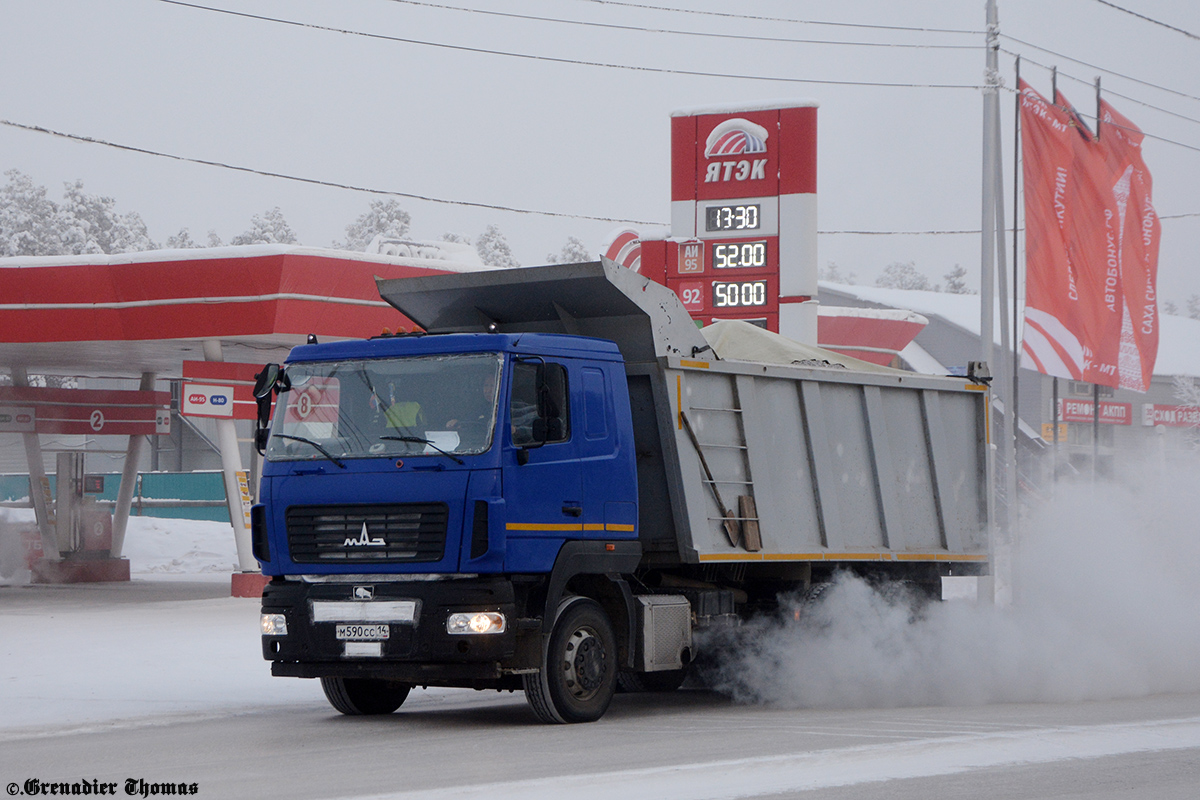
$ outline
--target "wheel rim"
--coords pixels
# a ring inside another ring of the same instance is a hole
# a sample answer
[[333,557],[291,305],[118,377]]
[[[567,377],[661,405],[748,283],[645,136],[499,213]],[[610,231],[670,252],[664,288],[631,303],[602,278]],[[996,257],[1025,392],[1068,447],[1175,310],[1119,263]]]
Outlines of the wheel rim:
[[577,700],[587,700],[594,696],[602,686],[607,664],[607,655],[602,641],[591,628],[582,627],[574,631],[568,639],[564,649],[562,664],[566,688]]

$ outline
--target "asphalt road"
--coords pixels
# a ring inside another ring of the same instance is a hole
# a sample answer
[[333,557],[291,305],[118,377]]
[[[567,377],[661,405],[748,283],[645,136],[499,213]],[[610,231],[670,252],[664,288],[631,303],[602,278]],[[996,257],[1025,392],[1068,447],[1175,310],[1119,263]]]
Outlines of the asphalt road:
[[0,782],[14,796],[29,796],[25,783],[116,785],[116,796],[151,796],[164,784],[196,789],[195,796],[213,798],[458,798],[544,800],[696,800],[739,797],[925,800],[932,798],[1200,798],[1200,693],[1087,703],[836,710],[789,709],[735,704],[724,696],[694,689],[668,694],[618,694],[604,719],[584,726],[539,725],[520,694],[417,689],[397,714],[381,718],[345,718],[328,707],[317,682],[270,678],[257,652],[257,604],[227,597],[228,583],[135,581],[121,586],[0,587]]
[[587,725],[547,726],[536,723],[521,694],[478,693],[465,690],[415,692],[400,712],[385,718],[346,718],[328,708],[313,681],[313,703],[205,718],[163,717],[101,725],[9,733],[0,741],[0,782],[22,786],[26,780],[114,782],[125,797],[125,780],[196,785],[197,796],[216,798],[450,797],[687,798],[750,796],[854,799],[865,798],[1194,798],[1200,795],[1200,695],[1178,695],[1093,703],[878,710],[785,710],[735,705],[722,696],[691,689],[668,695],[618,695],[604,719]]

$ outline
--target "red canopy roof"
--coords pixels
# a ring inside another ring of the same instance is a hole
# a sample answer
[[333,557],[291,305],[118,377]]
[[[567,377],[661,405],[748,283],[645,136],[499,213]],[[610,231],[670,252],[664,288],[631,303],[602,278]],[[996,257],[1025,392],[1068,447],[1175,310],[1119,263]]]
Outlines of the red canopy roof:
[[[82,367],[127,375],[149,369],[168,375],[177,375],[184,358],[200,358],[198,340],[211,339],[253,350],[280,348],[302,343],[309,332],[324,338],[357,338],[412,324],[378,296],[374,280],[479,268],[426,259],[410,259],[276,245],[145,252],[133,254],[0,259],[0,363],[33,367]],[[251,352],[250,361],[263,360]]]

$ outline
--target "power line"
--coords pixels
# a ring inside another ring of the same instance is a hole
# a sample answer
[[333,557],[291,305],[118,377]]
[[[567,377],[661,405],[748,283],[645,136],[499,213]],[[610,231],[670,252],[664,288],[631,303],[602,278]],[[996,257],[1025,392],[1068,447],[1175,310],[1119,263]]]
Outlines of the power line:
[[1200,36],[1183,29],[1120,6],[1108,0],[1094,0],[1101,4],[1159,26],[1163,27],[1182,34],[1194,40],[1200,40]]
[[[1200,101],[1200,96],[1192,95],[1181,91],[1143,80],[1088,62],[1036,45],[1009,35],[1001,33],[1000,36],[1022,45],[1084,66],[1152,88],[1192,100]],[[1012,55],[1017,55],[1008,51],[1003,51]]]
[[232,170],[261,176],[326,187],[380,195],[399,197],[434,203],[542,216],[641,225],[664,225],[661,222],[547,211],[468,201],[454,200],[423,195],[303,177],[210,160],[172,154],[81,135],[62,132],[40,126],[30,125],[0,119],[0,125],[61,138],[73,141],[99,145],[124,151],[153,156],[184,162]]
[[[1194,123],[1200,124],[1200,120],[1144,101],[1106,88],[1105,93],[1177,118]],[[1050,70],[1054,68],[1017,53],[1001,48],[1001,52],[1016,57],[1020,57],[1027,63]],[[1059,75],[1088,86],[1095,85],[1090,82],[1063,72],[1058,72]]]
[[1200,124],[1200,119],[1195,118],[1153,105],[1124,94],[1105,88],[1104,93],[1160,112],[1187,121]]
[[[95,138],[62,132],[40,126],[28,125],[0,118],[0,124],[21,130],[48,135],[73,141],[99,145],[129,152],[236,171],[308,184],[371,194],[399,197],[435,203],[542,216],[660,227],[667,224],[663,222],[544,211],[468,201],[455,200],[302,177],[209,160],[171,154]],[[876,230],[819,230],[817,235],[902,236],[915,236],[976,235],[982,232],[977,229],[957,230],[918,230],[898,231]],[[1200,217],[1200,212],[1159,216],[1160,220]]]
[[971,30],[881,25],[877,24],[834,22],[751,15],[728,12],[718,12],[659,6],[615,0],[583,0],[597,5],[629,8],[706,16],[747,20],[825,26],[912,32],[981,35],[986,32],[980,30]]
[[[876,230],[819,230],[817,235],[848,235],[871,236],[936,236],[959,235],[981,235],[981,229],[965,229],[963,230],[922,230],[898,231]],[[1184,213],[1158,216],[1158,220],[1170,220],[1200,217],[1200,212],[1188,212]],[[1020,232],[1024,232],[1026,227],[1022,226],[1016,229]],[[1009,227],[1005,230],[1011,232],[1013,228]]]
[[[1200,147],[1188,144],[1150,133],[1140,129],[1127,127],[1111,121],[1104,124],[1108,127],[1115,127],[1143,137],[1184,148],[1193,151],[1200,152]],[[1086,85],[1090,85],[1088,82],[1060,71],[1056,74],[1062,77],[1077,81]],[[1075,114],[1084,119],[1096,120],[1096,114],[1087,114],[1076,109]],[[1128,99],[1133,102],[1153,108],[1155,107],[1113,92],[1108,92],[1106,93]],[[1016,90],[1009,87],[1001,87],[1005,91],[1016,93]],[[1031,61],[1033,63],[1048,69],[1049,68]]]
[[588,66],[648,73],[800,84],[895,88],[980,90],[983,86],[964,84],[926,84],[817,79],[763,76],[649,67],[546,56],[435,42],[325,26],[201,5],[180,0],[157,0],[162,3],[237,17],[341,34],[420,46],[554,63]]
[[934,235],[938,236],[953,235],[977,235],[982,232],[978,229],[969,229],[967,230],[926,230],[904,231],[868,230],[818,230],[818,235],[848,235],[871,236],[925,236]]
[[388,0],[388,2],[436,9],[530,21],[545,22],[586,27],[635,32],[736,40],[798,44],[853,46],[866,47],[962,50],[979,50],[979,44],[929,44],[808,39],[696,31],[689,31],[549,17],[486,9],[481,9],[412,0]]

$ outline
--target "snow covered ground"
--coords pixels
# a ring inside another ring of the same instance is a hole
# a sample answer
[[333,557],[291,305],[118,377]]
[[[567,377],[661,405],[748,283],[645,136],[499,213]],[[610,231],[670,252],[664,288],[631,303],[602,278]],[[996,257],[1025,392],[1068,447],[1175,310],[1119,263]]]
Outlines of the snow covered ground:
[[[1176,784],[1186,784],[1200,746],[1200,697],[1194,666],[1200,635],[1196,620],[1195,538],[1189,525],[1200,501],[1190,496],[1142,524],[1166,539],[1144,533],[1136,545],[1112,534],[1142,527],[1114,510],[1157,500],[1141,487],[1128,487],[1118,502],[1085,493],[1093,514],[1041,523],[1061,535],[1052,581],[1027,583],[1022,602],[1045,614],[1003,612],[959,605],[917,623],[849,584],[834,595],[839,622],[800,642],[801,631],[784,631],[763,663],[735,662],[745,680],[725,688],[741,703],[698,691],[669,696],[621,695],[600,723],[566,729],[535,725],[521,695],[444,690],[415,691],[399,714],[389,719],[348,721],[329,708],[316,681],[272,678],[260,652],[257,600],[228,597],[235,552],[229,526],[209,522],[132,519],[126,543],[134,578],[127,584],[31,586],[15,575],[0,584],[0,751],[11,757],[8,780],[118,774],[197,781],[211,796],[260,797],[263,763],[294,764],[278,777],[277,796],[324,797],[602,797],[727,798],[926,778],[930,796],[943,796],[954,775],[966,773],[1018,784],[1009,796],[1030,796],[1048,779],[1073,787],[1073,763]],[[341,775],[348,752],[374,767],[350,780]],[[457,761],[463,742],[494,757]],[[1040,592],[1071,577],[1072,597]],[[1086,581],[1061,569],[1073,561],[1095,579]],[[961,797],[990,797],[986,781]],[[1077,553],[1090,545],[1097,555],[1081,562]],[[304,743],[306,758],[294,765],[297,742]],[[799,677],[838,676],[834,685]]]
[[[258,602],[228,597],[236,556],[231,526],[212,522],[131,517],[126,542],[133,580],[125,585],[28,586],[28,570],[17,570],[0,588],[0,729],[89,724],[154,715],[208,712],[278,701],[289,702],[306,695],[313,700],[311,685],[271,680],[259,653]],[[8,521],[25,521],[31,512],[9,512]]]
[[[237,568],[236,550],[231,525],[219,522],[134,516],[129,521],[122,555],[130,560],[131,573],[136,578],[187,576],[189,580],[228,580],[229,575]],[[33,509],[0,509],[0,544],[8,558],[19,544],[16,527],[33,524]],[[15,560],[5,560],[6,569],[0,572],[0,585],[29,583],[29,572],[23,569],[15,569]]]
[[[316,681],[271,678],[268,664],[261,657],[258,600],[230,597],[230,577],[237,561],[231,526],[216,522],[132,517],[127,532],[125,554],[131,561],[132,580],[126,584],[29,585],[27,569],[0,580],[0,740],[75,730],[221,717],[273,707],[309,707],[317,714],[333,714]],[[440,706],[480,698],[476,693],[433,690],[414,693],[406,707],[430,704]],[[6,523],[31,520],[29,510],[0,510]]]

